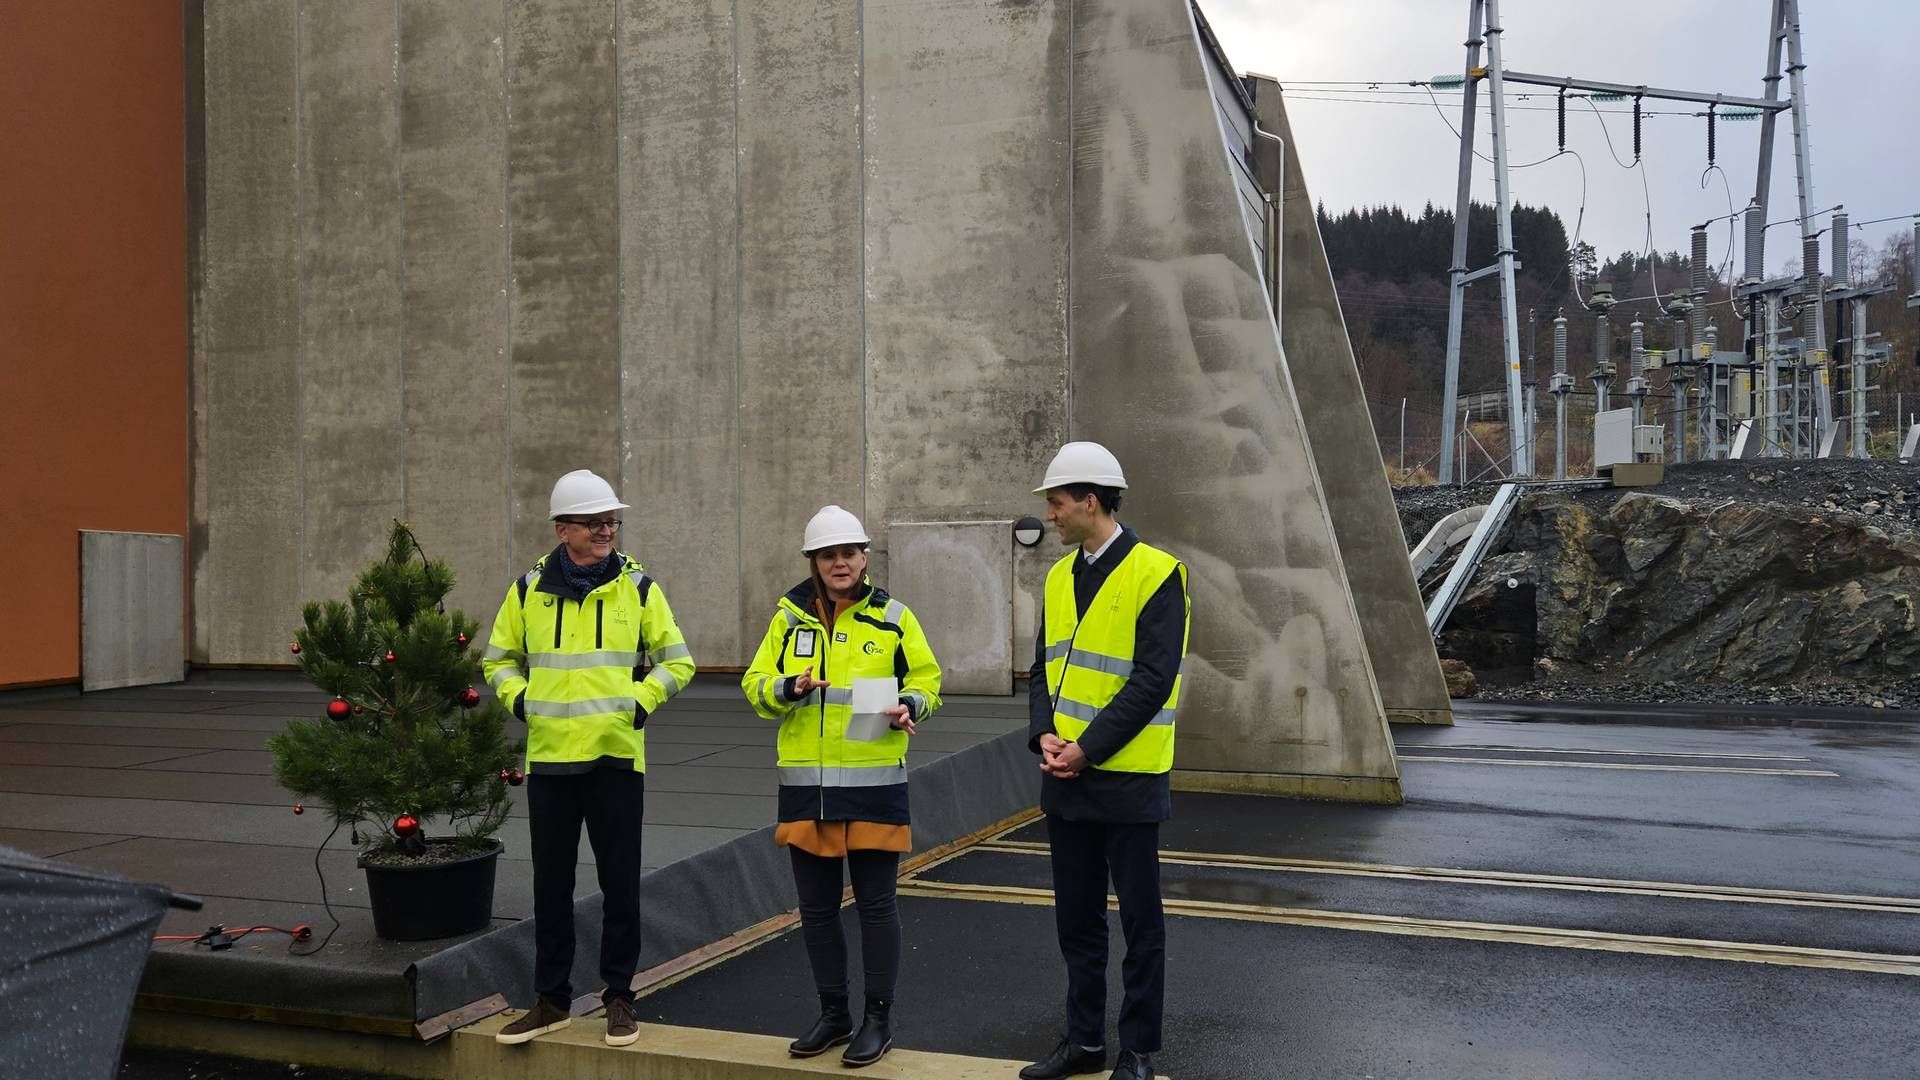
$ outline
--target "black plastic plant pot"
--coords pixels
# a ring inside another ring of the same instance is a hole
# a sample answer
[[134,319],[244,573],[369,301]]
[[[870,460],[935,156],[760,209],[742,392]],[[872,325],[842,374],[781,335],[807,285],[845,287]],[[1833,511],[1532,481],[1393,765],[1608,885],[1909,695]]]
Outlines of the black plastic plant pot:
[[[391,865],[361,859],[359,864],[365,872],[375,929],[380,938],[399,941],[415,941],[451,937],[475,932],[488,926],[491,921],[497,861],[504,845],[497,839],[489,839],[487,849],[441,861]],[[429,849],[444,849],[454,842],[451,838],[428,839]]]

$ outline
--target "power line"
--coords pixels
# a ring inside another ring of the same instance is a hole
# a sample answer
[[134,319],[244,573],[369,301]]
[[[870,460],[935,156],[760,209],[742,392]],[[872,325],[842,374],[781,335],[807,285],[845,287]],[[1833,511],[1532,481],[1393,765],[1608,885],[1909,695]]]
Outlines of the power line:
[[[1354,97],[1335,93],[1310,90],[1285,94],[1288,100],[1297,101],[1383,105],[1401,105],[1426,106],[1426,102],[1418,98],[1402,98],[1398,96],[1407,92],[1388,92],[1396,96]],[[1644,110],[1642,116],[1702,118],[1707,113],[1666,110]],[[1558,112],[1556,106],[1508,105],[1508,111]],[[1602,110],[1606,115],[1632,116],[1631,110]],[[1491,106],[1484,103],[1477,105],[1477,109],[1487,109]],[[1525,95],[1523,99],[1530,100],[1536,95]]]
[[1638,152],[1638,128],[1636,124],[1636,158],[1631,164],[1621,161],[1612,143],[1610,131],[1601,112],[1589,98],[1585,102],[1594,113],[1602,129],[1610,154],[1621,168],[1628,171],[1638,170],[1643,183],[1643,197],[1645,201],[1645,219],[1646,225],[1642,258],[1647,262],[1651,274],[1654,293],[1653,297],[1633,299],[1650,299],[1658,303],[1660,291],[1657,276],[1657,261],[1652,258],[1654,249],[1652,233],[1650,185],[1644,163]]
[[1859,228],[1864,226],[1898,220],[1905,220],[1920,216],[1920,211],[1905,213],[1858,222],[1850,222],[1850,227]]

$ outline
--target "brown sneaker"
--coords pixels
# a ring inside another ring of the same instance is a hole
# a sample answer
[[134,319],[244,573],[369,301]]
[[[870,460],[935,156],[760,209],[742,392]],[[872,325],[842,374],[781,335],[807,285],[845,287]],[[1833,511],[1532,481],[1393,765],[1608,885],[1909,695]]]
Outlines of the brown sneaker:
[[625,1046],[636,1042],[639,1036],[633,1001],[626,998],[616,998],[606,1006],[606,1025],[605,1042],[611,1046]]
[[527,1042],[541,1035],[568,1027],[571,1022],[570,1014],[565,1010],[552,1005],[543,998],[538,1001],[535,1007],[501,1029],[496,1035],[496,1041],[501,1044],[518,1044]]

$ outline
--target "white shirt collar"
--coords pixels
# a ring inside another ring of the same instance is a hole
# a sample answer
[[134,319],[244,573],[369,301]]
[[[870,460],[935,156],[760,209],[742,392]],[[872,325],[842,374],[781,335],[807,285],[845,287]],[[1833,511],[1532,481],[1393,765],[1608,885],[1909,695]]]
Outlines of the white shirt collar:
[[1084,560],[1087,565],[1092,565],[1109,549],[1122,533],[1123,527],[1116,521],[1113,531],[1102,545],[1094,551],[1089,554],[1082,548]]

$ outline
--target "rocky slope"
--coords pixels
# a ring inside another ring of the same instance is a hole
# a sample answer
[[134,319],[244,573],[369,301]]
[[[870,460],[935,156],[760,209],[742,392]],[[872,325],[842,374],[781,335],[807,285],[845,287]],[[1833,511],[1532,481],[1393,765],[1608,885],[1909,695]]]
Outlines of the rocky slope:
[[[1481,696],[1593,698],[1920,706],[1920,467],[1896,462],[1767,462],[1716,463],[1673,469],[1660,489],[1536,492],[1515,511],[1496,555],[1484,562],[1441,638],[1441,655],[1465,660],[1480,676]],[[1491,498],[1490,489],[1412,489],[1401,492],[1403,528],[1414,540],[1450,509]]]

